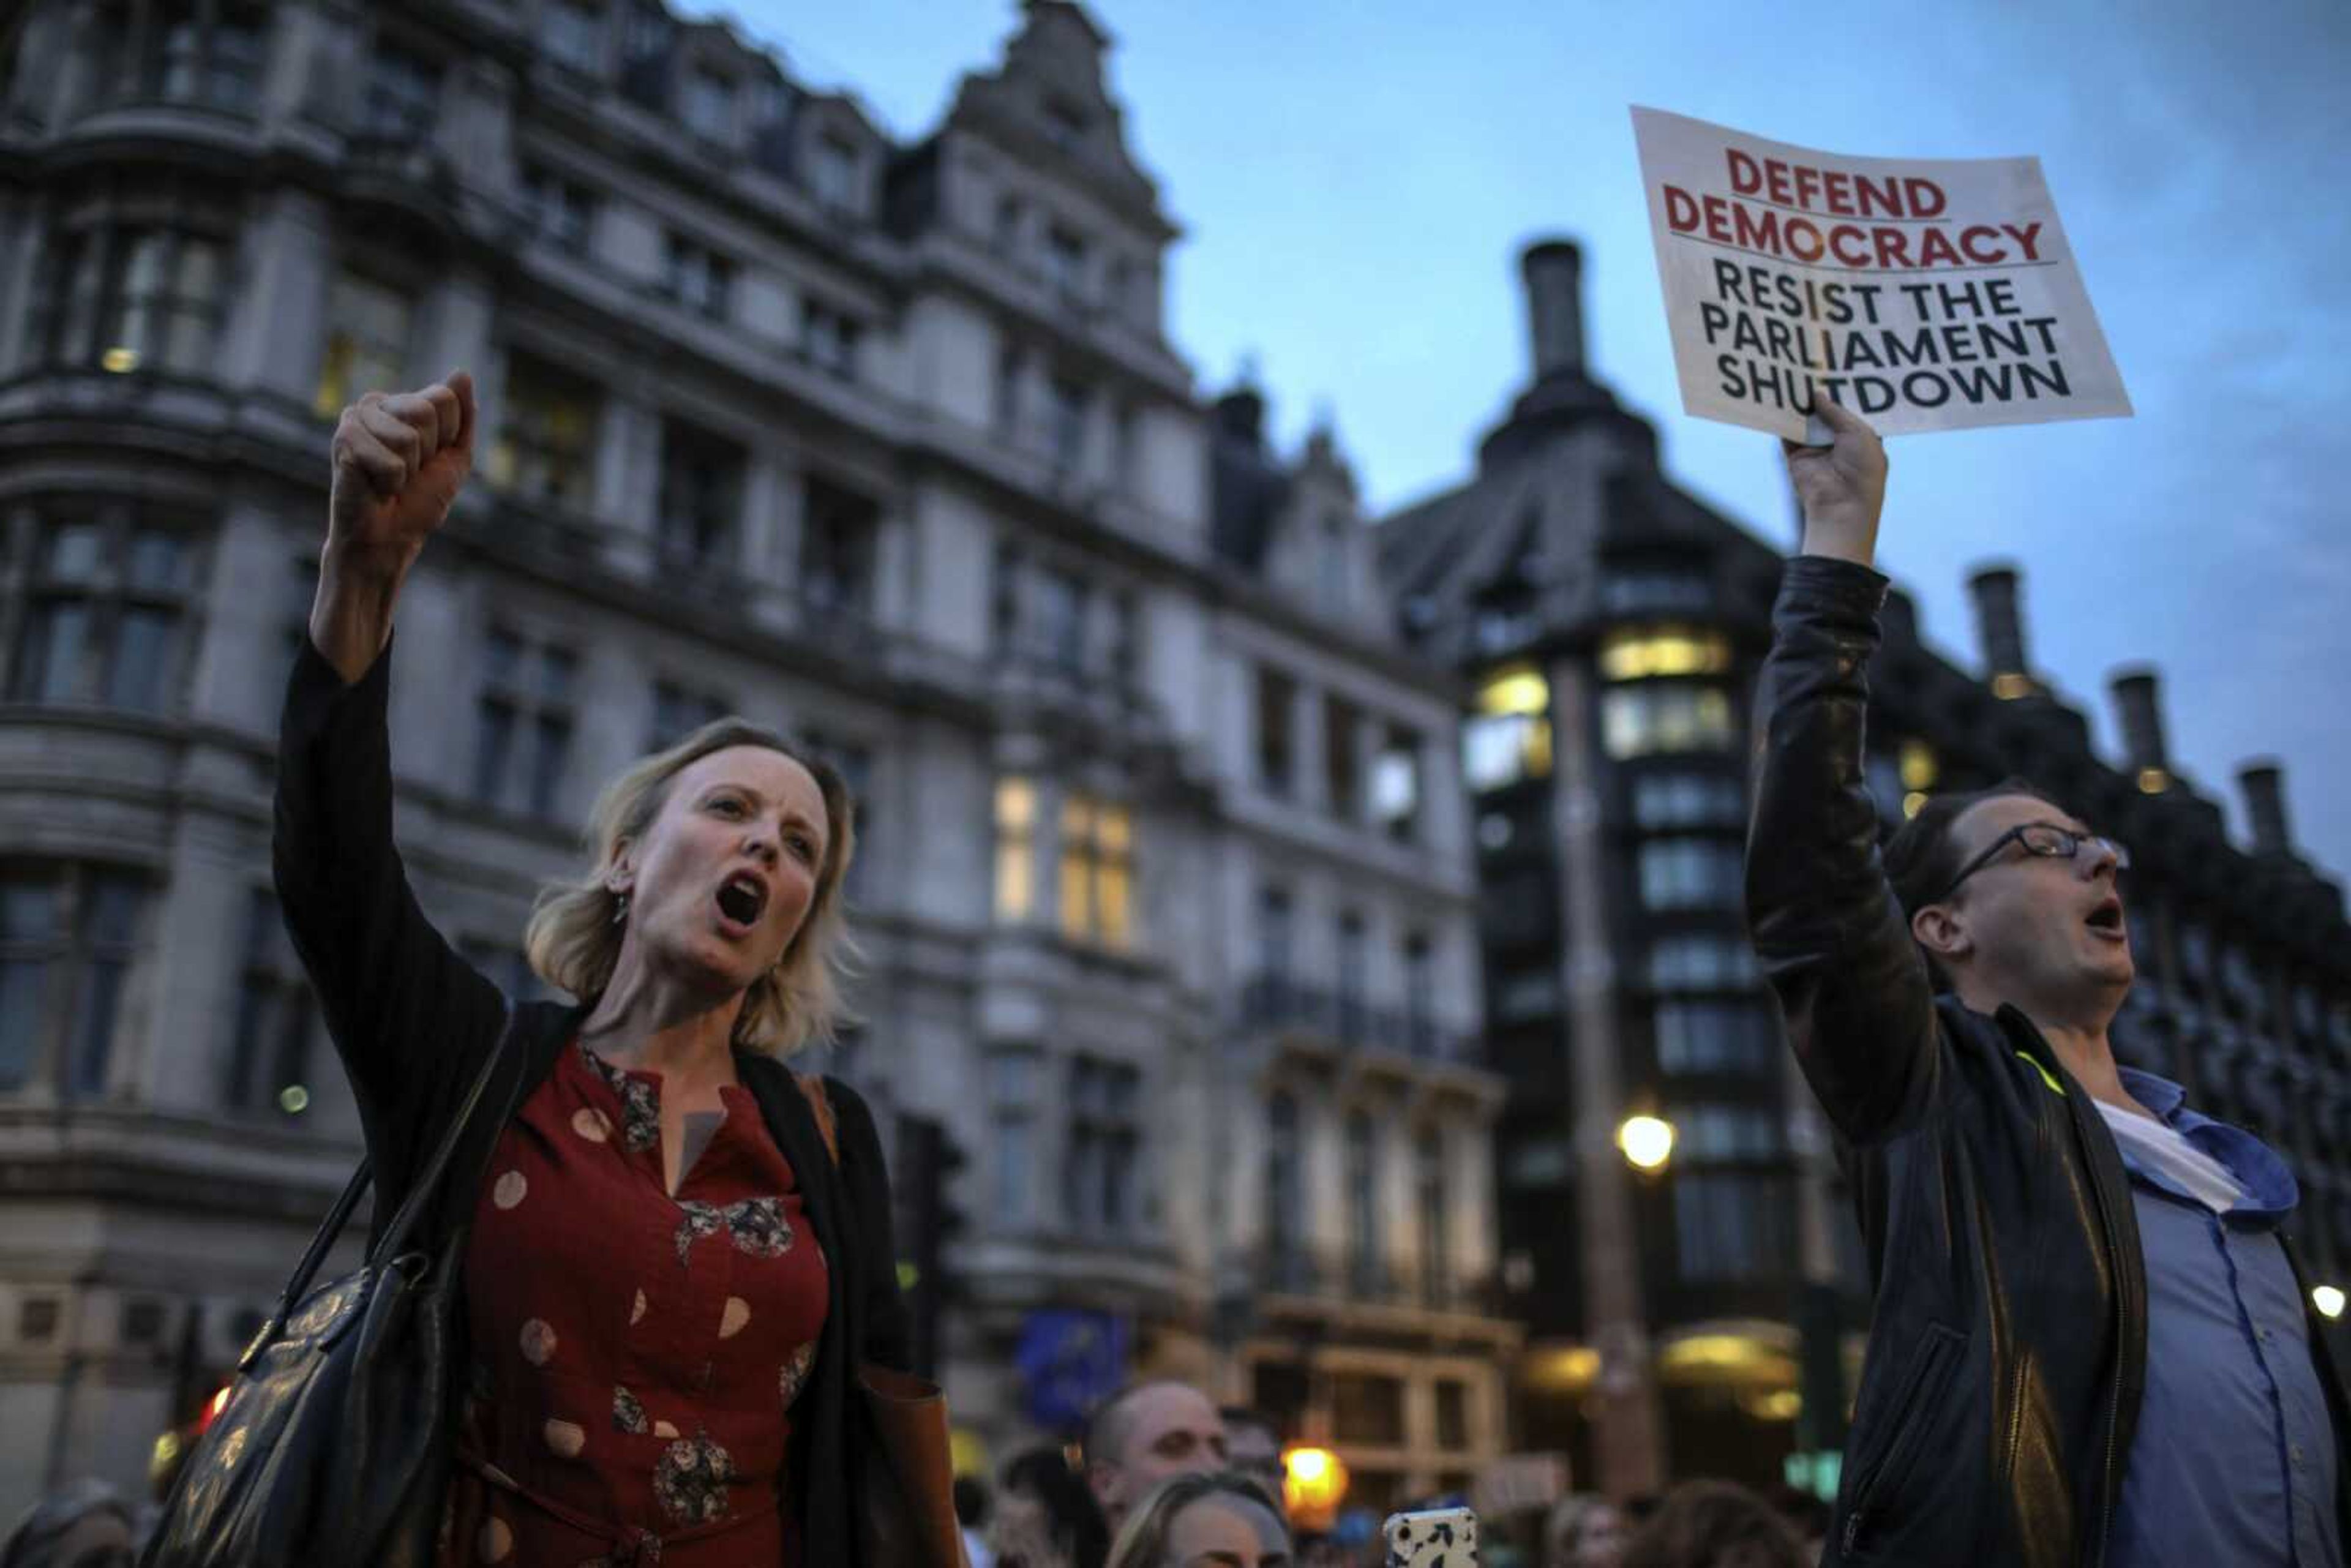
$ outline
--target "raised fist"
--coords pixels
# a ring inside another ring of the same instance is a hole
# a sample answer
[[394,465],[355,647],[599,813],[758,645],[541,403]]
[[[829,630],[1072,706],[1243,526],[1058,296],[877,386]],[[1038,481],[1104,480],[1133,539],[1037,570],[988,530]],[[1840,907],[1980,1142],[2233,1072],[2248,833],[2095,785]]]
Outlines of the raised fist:
[[329,546],[335,550],[404,569],[429,537],[442,526],[471,471],[476,413],[473,379],[462,370],[416,392],[368,392],[342,412],[333,436]]

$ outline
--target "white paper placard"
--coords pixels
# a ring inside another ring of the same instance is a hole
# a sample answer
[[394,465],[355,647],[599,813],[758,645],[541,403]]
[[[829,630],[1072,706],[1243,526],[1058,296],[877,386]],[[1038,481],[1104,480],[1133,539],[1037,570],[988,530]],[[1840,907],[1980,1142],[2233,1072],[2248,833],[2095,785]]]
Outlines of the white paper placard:
[[1816,392],[1859,412],[1883,434],[2111,416],[2132,411],[2035,158],[1939,161],[1850,157],[1777,143],[1682,116],[1639,107],[1631,110],[1686,413],[1803,440]]

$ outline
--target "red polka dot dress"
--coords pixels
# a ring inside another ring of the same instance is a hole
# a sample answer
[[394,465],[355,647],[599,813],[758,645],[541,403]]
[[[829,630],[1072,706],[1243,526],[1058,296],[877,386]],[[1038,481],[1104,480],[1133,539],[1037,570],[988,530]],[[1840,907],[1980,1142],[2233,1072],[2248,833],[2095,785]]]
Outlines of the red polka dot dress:
[[827,1307],[826,1264],[805,1221],[796,1181],[747,1089],[723,1087],[725,1115],[671,1196],[664,1185],[659,1073],[619,1070],[577,1044],[569,1048],[496,1144],[467,1253],[465,1287],[473,1359],[440,1563],[606,1568],[660,1563],[676,1568],[797,1563],[790,1523],[779,1509],[793,1402],[811,1368]]

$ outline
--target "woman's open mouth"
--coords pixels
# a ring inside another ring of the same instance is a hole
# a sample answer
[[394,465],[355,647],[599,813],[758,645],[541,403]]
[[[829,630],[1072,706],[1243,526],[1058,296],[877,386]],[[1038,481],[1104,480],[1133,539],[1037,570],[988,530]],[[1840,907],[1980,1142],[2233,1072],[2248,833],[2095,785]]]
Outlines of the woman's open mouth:
[[747,928],[755,925],[763,911],[768,896],[766,886],[758,877],[747,873],[738,873],[723,883],[716,894],[716,902],[722,915],[731,923]]

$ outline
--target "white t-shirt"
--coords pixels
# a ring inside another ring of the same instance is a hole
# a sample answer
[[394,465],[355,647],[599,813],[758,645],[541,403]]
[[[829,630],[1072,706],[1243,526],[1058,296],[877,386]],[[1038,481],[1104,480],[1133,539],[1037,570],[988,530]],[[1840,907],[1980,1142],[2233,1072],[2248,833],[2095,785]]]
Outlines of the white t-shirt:
[[2215,1213],[2226,1213],[2244,1197],[2244,1189],[2227,1166],[2197,1148],[2187,1137],[2168,1124],[2095,1099],[2094,1103],[2132,1163],[2144,1169],[2158,1173]]

